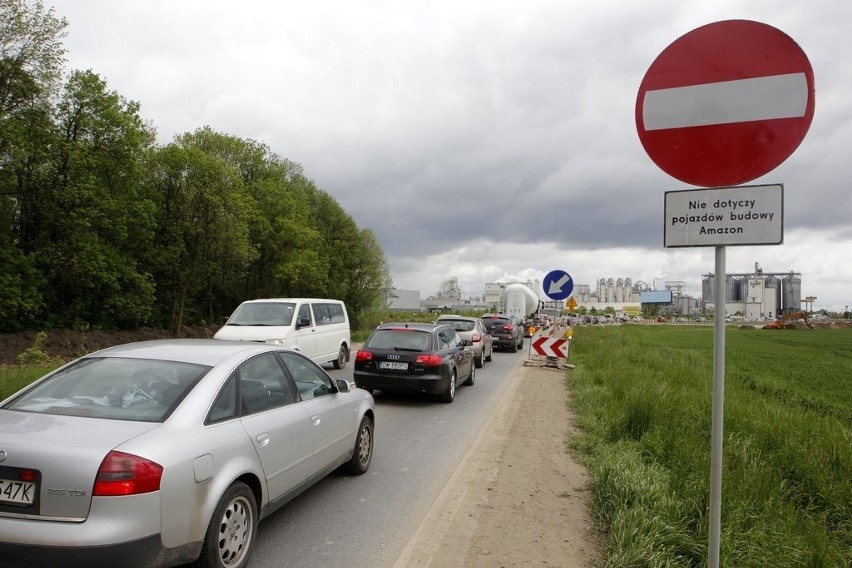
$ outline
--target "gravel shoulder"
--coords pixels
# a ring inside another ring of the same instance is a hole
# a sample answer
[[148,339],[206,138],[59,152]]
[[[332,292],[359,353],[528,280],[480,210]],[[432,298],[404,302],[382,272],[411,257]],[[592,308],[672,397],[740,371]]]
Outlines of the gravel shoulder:
[[566,440],[574,433],[573,418],[568,407],[569,392],[565,383],[566,370],[530,364],[519,367],[512,385],[403,553],[394,568],[416,566],[481,568],[527,566],[553,566],[577,568],[592,568],[600,565],[603,541],[593,526],[589,513],[590,494],[588,471],[566,450]]

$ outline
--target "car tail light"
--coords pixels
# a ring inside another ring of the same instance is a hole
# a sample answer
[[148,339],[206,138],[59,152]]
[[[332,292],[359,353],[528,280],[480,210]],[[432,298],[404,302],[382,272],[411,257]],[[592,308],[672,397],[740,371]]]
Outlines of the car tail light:
[[356,352],[356,356],[355,361],[360,362],[372,361],[373,355],[370,351],[359,350]]
[[507,324],[504,326],[504,330],[508,331],[512,331],[514,329],[514,325],[512,324]]
[[93,491],[93,496],[119,496],[141,494],[159,490],[163,468],[159,464],[132,454],[116,451],[111,451],[104,459],[98,470]]
[[418,356],[415,362],[421,364],[428,366],[439,366],[443,363],[443,358],[437,354],[423,354]]
[[32,482],[36,481],[38,476],[36,470],[26,469],[22,469],[18,471],[19,479],[22,481]]
[[472,335],[472,342],[475,343],[479,342],[482,340],[482,336],[480,334],[476,333]]

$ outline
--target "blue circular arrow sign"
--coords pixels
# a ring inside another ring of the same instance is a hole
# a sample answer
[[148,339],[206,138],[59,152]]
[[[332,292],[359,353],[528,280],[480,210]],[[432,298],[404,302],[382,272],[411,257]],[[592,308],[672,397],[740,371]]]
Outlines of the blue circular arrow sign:
[[571,277],[567,272],[560,270],[553,270],[544,277],[543,284],[543,288],[546,295],[553,300],[559,301],[567,299],[570,296],[573,289],[573,281]]

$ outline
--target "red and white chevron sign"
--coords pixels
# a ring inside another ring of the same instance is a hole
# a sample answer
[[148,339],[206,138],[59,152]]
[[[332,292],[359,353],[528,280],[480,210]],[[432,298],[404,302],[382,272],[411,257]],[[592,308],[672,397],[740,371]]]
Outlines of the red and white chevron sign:
[[563,358],[567,357],[568,340],[564,338],[551,338],[540,336],[531,341],[531,347],[533,351],[540,355],[551,357]]

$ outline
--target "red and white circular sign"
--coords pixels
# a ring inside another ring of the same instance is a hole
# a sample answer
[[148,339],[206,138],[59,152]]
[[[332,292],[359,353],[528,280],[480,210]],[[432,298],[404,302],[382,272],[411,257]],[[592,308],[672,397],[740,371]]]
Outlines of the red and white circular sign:
[[813,70],[804,52],[789,36],[769,25],[747,20],[728,20],[705,25],[682,36],[667,47],[650,66],[640,85],[636,103],[635,116],[639,138],[648,155],[666,173],[689,184],[707,187],[731,186],[749,182],[775,169],[798,147],[810,127],[815,107]]

